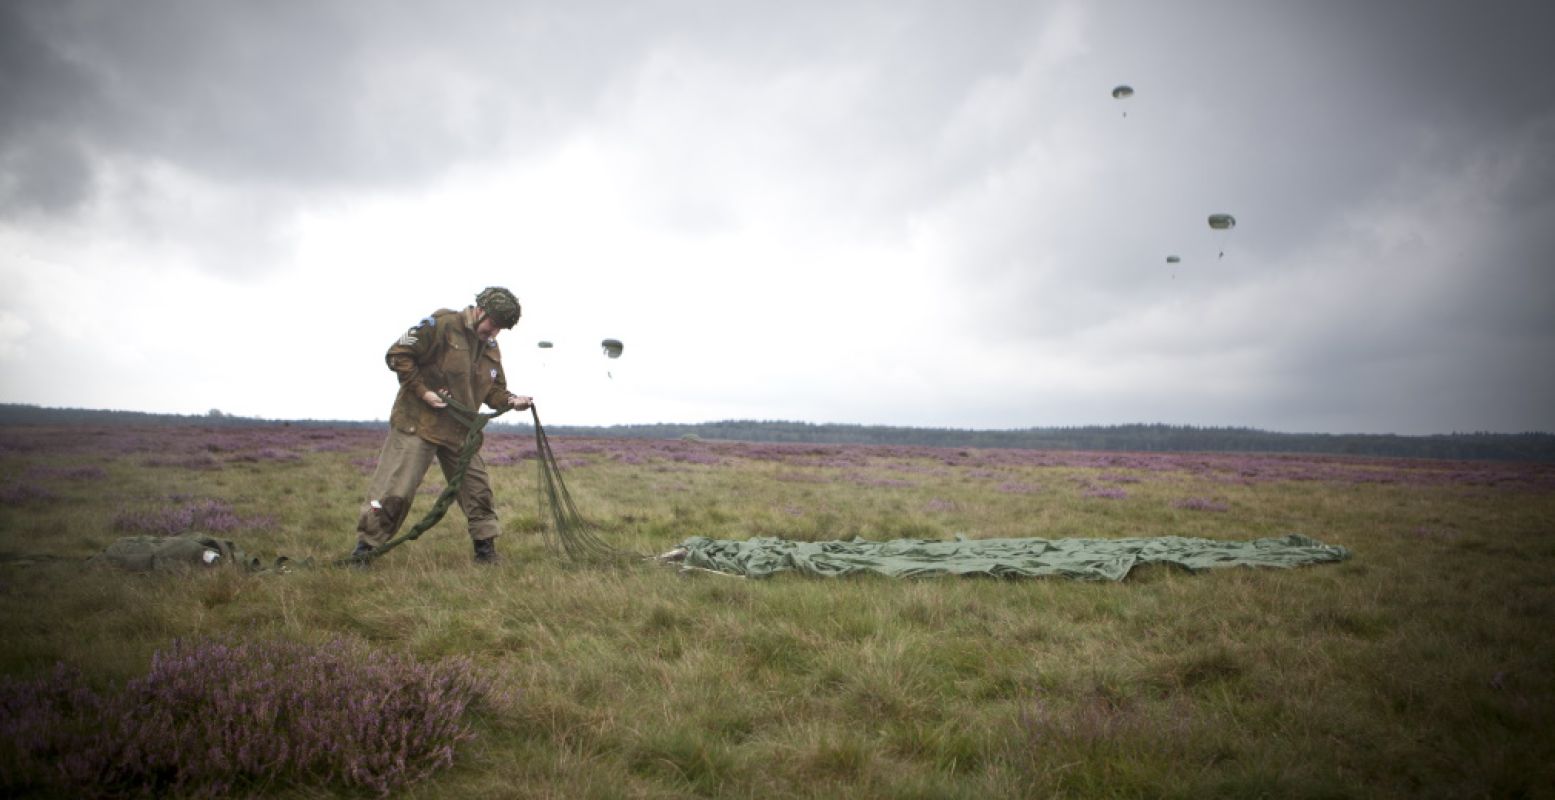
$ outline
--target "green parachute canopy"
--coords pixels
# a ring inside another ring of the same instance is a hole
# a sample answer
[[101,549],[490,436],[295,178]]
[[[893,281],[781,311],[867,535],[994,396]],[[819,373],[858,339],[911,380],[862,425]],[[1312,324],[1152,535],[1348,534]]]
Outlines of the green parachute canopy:
[[[1121,100],[1125,100],[1131,97],[1134,93],[1133,87],[1126,85],[1119,85],[1113,88],[1111,95],[1114,99]],[[1121,113],[1123,117],[1127,118],[1127,112],[1126,110]]]
[[1179,256],[1174,255],[1170,255],[1166,257],[1166,263],[1174,264],[1180,263],[1181,260]]
[[602,340],[601,344],[603,352],[610,358],[619,358],[623,350],[624,346],[620,340],[607,338]]
[[538,342],[538,348],[545,349],[551,349],[553,346],[553,342],[543,340]]
[[925,578],[946,576],[1027,577],[1059,577],[1088,581],[1123,581],[1136,567],[1166,563],[1191,572],[1236,566],[1278,568],[1342,562],[1352,557],[1349,550],[1295,533],[1279,538],[1229,541],[1173,536],[1113,539],[1058,539],[1018,538],[935,540],[931,539],[796,541],[761,536],[745,540],[718,540],[694,535],[660,558],[661,563],[679,562],[683,567],[760,579],[787,571],[814,577],[835,577],[871,573],[897,578]]
[[[1225,231],[1234,229],[1236,225],[1236,218],[1230,214],[1225,213],[1209,214],[1208,223],[1210,228],[1219,231]],[[1223,258],[1225,253],[1223,246],[1219,253],[1218,257]]]

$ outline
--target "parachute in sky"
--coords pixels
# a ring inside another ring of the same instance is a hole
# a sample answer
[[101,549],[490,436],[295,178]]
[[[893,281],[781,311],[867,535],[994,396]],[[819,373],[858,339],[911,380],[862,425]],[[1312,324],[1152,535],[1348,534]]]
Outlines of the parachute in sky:
[[[1227,213],[1216,213],[1208,216],[1208,224],[1211,229],[1219,231],[1224,231],[1234,229],[1237,223],[1235,217]],[[1224,254],[1223,246],[1219,253],[1219,257],[1223,258]]]
[[1175,264],[1180,263],[1181,260],[1179,256],[1174,255],[1170,255],[1166,257],[1166,263],[1171,264]]
[[549,349],[553,348],[553,343],[549,341],[543,340],[538,342],[538,348],[543,349]]
[[[1133,96],[1134,92],[1132,87],[1128,85],[1118,85],[1112,90],[1111,95],[1115,100],[1125,100]],[[1122,116],[1127,117],[1127,112],[1125,109]]]
[[[619,358],[624,348],[623,343],[617,339],[606,338],[602,340],[601,345],[603,352],[611,359],[615,359]],[[607,377],[613,379],[613,371],[607,371]]]

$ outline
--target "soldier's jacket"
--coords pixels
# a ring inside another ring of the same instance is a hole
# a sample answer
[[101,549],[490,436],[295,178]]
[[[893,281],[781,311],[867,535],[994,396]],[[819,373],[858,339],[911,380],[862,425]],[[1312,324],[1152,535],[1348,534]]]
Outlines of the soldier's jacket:
[[424,392],[446,390],[455,401],[468,408],[478,408],[482,402],[495,409],[504,406],[509,395],[496,342],[480,340],[461,312],[441,308],[410,329],[386,353],[386,363],[398,376],[400,384],[389,423],[400,432],[416,435],[430,442],[456,448],[462,444],[469,429],[444,409],[434,409],[422,399]]

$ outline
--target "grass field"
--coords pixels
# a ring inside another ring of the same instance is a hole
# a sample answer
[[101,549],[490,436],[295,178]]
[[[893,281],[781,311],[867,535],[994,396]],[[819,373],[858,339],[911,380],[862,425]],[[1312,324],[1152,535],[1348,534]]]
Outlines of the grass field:
[[[494,436],[485,447],[505,531],[500,566],[474,566],[459,512],[365,571],[322,566],[260,576],[219,569],[184,575],[135,575],[80,563],[124,535],[202,530],[234,541],[253,555],[329,560],[345,555],[381,433],[299,428],[0,428],[0,676],[35,681],[63,662],[104,695],[147,674],[154,655],[190,641],[332,643],[425,666],[465,657],[489,687],[469,708],[451,764],[395,792],[402,797],[1552,797],[1555,768],[1555,465],[1242,455],[1096,453],[552,438],[574,500],[611,544],[643,553],[664,552],[688,536],[788,539],[1197,536],[1230,540],[1299,533],[1352,550],[1349,562],[1293,570],[1139,571],[1121,584],[1046,580],[735,579],[638,562],[620,568],[571,566],[543,550],[532,439]],[[284,797],[334,797],[342,786],[301,776],[232,787],[232,792]],[[0,787],[43,793],[47,786],[12,758]]]

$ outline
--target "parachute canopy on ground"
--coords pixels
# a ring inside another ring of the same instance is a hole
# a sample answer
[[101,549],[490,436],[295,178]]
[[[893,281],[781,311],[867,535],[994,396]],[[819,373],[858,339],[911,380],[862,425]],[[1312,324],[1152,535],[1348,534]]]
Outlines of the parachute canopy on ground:
[[538,342],[538,348],[545,349],[551,349],[553,346],[553,342],[543,340]]
[[1208,223],[1211,228],[1217,230],[1226,230],[1236,227],[1236,219],[1232,215],[1224,213],[1209,214]]
[[604,353],[610,358],[619,358],[623,350],[624,346],[620,340],[607,338],[602,340],[601,345]]

